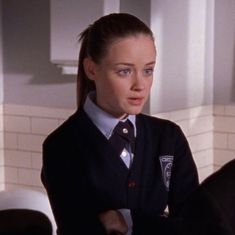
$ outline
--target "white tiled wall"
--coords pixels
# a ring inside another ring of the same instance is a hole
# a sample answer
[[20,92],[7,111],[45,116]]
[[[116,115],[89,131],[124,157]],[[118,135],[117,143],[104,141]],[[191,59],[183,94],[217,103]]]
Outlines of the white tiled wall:
[[214,164],[216,169],[228,161],[229,161],[235,158],[235,106],[218,106],[214,107]]
[[4,145],[3,138],[4,140],[3,135],[3,107],[0,103],[0,190],[3,190],[4,188]]
[[[11,105],[0,106],[0,189],[8,189],[20,187],[30,188],[36,190],[44,191],[40,179],[40,174],[42,155],[42,143],[46,136],[69,116],[74,110],[53,109],[42,107],[36,107]],[[221,106],[205,106],[165,113],[159,113],[154,116],[170,119],[180,125],[188,140],[199,172],[199,176],[201,181],[227,161],[235,158],[235,107]]]
[[5,176],[5,189],[10,189],[19,187],[30,188],[35,190],[44,191],[40,178],[40,173],[42,162],[42,143],[46,136],[68,117],[72,112],[72,110],[53,109],[42,107],[21,106],[15,105],[4,105],[3,109],[4,123],[3,121],[4,129],[4,156],[5,164],[4,162]]

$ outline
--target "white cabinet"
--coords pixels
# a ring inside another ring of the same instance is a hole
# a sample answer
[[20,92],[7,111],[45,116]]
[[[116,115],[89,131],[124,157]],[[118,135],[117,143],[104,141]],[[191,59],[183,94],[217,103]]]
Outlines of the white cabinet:
[[68,73],[77,74],[77,69],[78,55],[80,46],[78,41],[80,33],[91,23],[103,15],[113,12],[119,12],[120,5],[119,0],[51,0],[50,5],[51,18],[50,41],[50,56],[51,62],[62,68],[62,73]]

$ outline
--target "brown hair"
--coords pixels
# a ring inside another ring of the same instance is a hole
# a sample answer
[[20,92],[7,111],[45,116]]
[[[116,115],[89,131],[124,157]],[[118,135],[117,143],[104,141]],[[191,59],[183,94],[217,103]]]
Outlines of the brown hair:
[[119,38],[122,38],[139,34],[143,34],[148,35],[153,38],[153,34],[149,27],[136,17],[132,15],[125,13],[114,13],[107,15],[100,18],[92,24],[87,27],[80,35],[81,49],[80,49],[78,65],[77,84],[77,101],[78,107],[83,105],[87,95],[90,91],[95,90],[95,86],[94,82],[87,77],[83,66],[83,62],[86,57],[90,57],[95,63],[99,63],[103,57],[104,57],[109,45],[115,40]]

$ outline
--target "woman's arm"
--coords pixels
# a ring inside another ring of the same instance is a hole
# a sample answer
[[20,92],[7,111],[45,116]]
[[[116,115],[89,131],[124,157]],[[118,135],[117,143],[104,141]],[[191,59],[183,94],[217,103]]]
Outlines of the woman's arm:
[[62,143],[53,137],[52,139],[46,140],[43,145],[43,165],[41,175],[42,181],[47,192],[53,212],[57,224],[58,230],[60,235],[75,234],[86,234],[107,235],[106,230],[100,221],[94,204],[93,195],[87,191],[86,183],[82,179],[82,173],[78,166],[71,162],[71,156],[74,156],[71,146],[66,146],[66,142]]

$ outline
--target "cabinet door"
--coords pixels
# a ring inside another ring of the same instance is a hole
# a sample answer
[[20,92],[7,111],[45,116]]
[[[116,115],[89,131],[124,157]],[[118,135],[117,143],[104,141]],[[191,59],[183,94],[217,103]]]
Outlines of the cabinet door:
[[119,0],[51,0],[50,4],[51,10],[51,49],[50,54],[51,58],[51,62],[54,63],[63,68],[65,73],[76,73],[77,69],[77,62],[79,50],[80,46],[78,41],[80,33],[90,24],[95,20],[104,15],[113,12],[119,12]]

